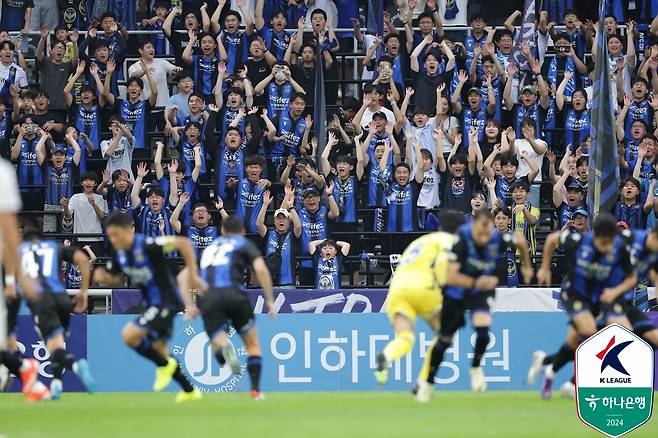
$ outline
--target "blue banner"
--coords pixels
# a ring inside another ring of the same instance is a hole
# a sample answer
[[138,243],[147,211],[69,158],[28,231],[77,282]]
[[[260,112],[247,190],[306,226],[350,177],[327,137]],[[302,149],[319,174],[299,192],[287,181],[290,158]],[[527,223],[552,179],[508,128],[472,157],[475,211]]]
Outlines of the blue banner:
[[[274,307],[278,313],[362,313],[381,312],[387,296],[387,289],[344,289],[326,290],[304,289],[280,289],[274,288]],[[112,314],[138,313],[141,297],[141,291],[134,289],[113,289],[112,294]],[[249,289],[247,292],[255,313],[263,313],[264,298],[260,289]]]
[[[385,314],[280,314],[275,321],[258,314],[257,321],[263,358],[262,387],[264,391],[365,391],[380,390],[372,375],[376,355],[392,337],[392,330]],[[539,349],[554,351],[563,343],[566,332],[566,315],[558,312],[511,312],[495,314],[490,343],[482,361],[489,388],[493,390],[513,390],[534,389],[523,385],[533,351]],[[120,335],[121,328],[135,317],[122,315],[88,317],[88,357],[100,391],[151,391],[155,367],[124,345]],[[195,386],[206,392],[225,392],[249,390],[249,382],[246,373],[240,376],[233,375],[228,368],[222,368],[216,363],[200,319],[188,323],[178,316],[170,349]],[[475,338],[471,328],[467,327],[456,334],[454,344],[447,352],[437,378],[438,390],[470,390],[469,372]],[[428,326],[419,322],[414,352],[392,365],[389,384],[381,390],[409,390],[414,384],[427,348],[433,336]],[[231,338],[244,365],[247,355],[238,335],[232,334]],[[566,366],[558,378],[558,384],[570,377],[572,367]],[[169,390],[178,390],[173,383]]]
[[[17,331],[18,347],[24,357],[36,359],[39,363],[39,379],[48,386],[52,378],[50,355],[44,343],[34,329],[34,323],[31,315],[19,315],[17,322]],[[69,335],[66,336],[66,348],[77,358],[87,358],[87,324],[85,315],[72,315],[69,327]],[[84,389],[76,376],[69,371],[65,370],[62,378],[65,391],[83,391]],[[19,379],[15,379],[11,387],[11,391],[20,391],[21,387]]]

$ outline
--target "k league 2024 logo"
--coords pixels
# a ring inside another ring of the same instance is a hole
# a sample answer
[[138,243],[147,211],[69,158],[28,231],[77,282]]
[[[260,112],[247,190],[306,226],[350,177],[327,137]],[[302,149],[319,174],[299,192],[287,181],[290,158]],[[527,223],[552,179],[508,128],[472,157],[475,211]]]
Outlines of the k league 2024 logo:
[[[242,379],[245,374],[246,366],[242,364],[242,373],[238,375],[233,374],[228,363],[221,367],[215,357],[210,340],[201,325],[200,320],[196,319],[183,327],[176,335],[171,349],[171,353],[179,363],[183,372],[195,387],[204,392],[230,392],[240,390]],[[242,345],[235,345],[238,338],[235,331],[232,327],[228,337],[236,348],[239,359],[246,355],[246,351]]]
[[581,344],[576,351],[575,363],[576,373],[576,402],[579,417],[586,424],[598,431],[611,437],[618,437],[639,427],[649,420],[652,410],[654,374],[654,352],[652,347],[641,338],[621,325],[613,324],[596,333]]

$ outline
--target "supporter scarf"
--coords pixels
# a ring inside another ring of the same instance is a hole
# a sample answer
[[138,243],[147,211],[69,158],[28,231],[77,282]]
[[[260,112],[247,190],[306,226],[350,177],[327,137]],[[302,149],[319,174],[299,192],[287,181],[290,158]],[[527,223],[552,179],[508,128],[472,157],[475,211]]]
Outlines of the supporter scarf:
[[[565,90],[564,95],[570,98],[575,90],[575,63],[571,57],[566,57],[565,72],[568,71],[574,73],[574,76],[568,82]],[[548,72],[548,76],[549,82],[553,84],[557,87],[559,84],[557,81],[558,77],[557,70],[557,57],[554,57],[551,62],[549,66]]]

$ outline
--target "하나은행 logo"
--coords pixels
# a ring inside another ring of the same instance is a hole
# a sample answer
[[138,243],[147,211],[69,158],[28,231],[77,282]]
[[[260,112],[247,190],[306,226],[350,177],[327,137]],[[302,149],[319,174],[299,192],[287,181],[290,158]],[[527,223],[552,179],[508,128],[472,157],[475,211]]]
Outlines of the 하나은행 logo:
[[654,352],[652,347],[640,337],[619,324],[613,324],[604,328],[586,340],[577,348],[575,358],[576,380],[576,404],[579,417],[585,424],[610,437],[618,437],[639,427],[648,421],[652,413],[654,374]]

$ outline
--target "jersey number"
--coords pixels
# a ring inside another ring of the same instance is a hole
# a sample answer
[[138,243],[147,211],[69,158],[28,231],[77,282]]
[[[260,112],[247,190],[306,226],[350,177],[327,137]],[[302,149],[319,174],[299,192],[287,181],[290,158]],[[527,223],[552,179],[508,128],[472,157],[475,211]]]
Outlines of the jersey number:
[[207,268],[209,266],[223,266],[229,264],[230,261],[228,256],[235,248],[233,244],[229,243],[225,243],[217,246],[211,246],[206,249],[203,253],[200,265],[202,269],[203,268]]
[[21,264],[23,271],[29,278],[36,279],[38,278],[41,267],[38,261],[38,257],[43,259],[43,271],[42,273],[44,277],[49,277],[52,273],[52,263],[54,255],[54,250],[51,248],[37,248],[39,249],[27,251],[21,258]]

